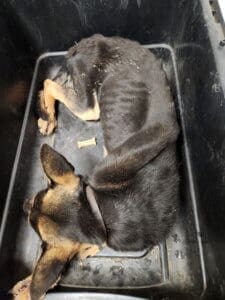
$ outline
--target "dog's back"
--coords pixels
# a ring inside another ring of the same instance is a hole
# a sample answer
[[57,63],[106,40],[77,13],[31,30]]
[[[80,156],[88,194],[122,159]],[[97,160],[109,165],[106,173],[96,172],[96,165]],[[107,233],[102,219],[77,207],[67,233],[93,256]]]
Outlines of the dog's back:
[[174,220],[177,203],[179,183],[176,154],[176,141],[179,132],[174,105],[170,89],[164,72],[161,67],[159,60],[148,50],[142,47],[137,43],[121,38],[107,38],[100,35],[95,35],[90,38],[82,40],[79,44],[69,50],[67,57],[67,68],[73,80],[73,84],[79,97],[81,107],[93,106],[93,90],[96,91],[100,107],[100,116],[104,139],[108,154],[101,164],[96,166],[89,179],[89,183],[93,188],[109,232],[108,241],[109,245],[115,249],[126,250],[138,250],[157,243],[167,234]]
[[[159,61],[149,50],[142,47],[136,42],[117,37],[111,38],[107,38],[100,35],[95,35],[90,38],[82,40],[68,56],[68,69],[72,71],[74,80],[79,76],[83,78],[84,85],[79,87],[80,98],[84,98],[91,99],[90,95],[94,88],[97,92],[101,115],[101,122],[103,129],[105,144],[108,151],[109,152],[124,142],[127,138],[143,128],[154,125],[155,123],[170,122],[175,118],[172,96],[166,78]],[[84,99],[80,102],[85,102],[88,100]],[[88,105],[92,105],[90,99]]]

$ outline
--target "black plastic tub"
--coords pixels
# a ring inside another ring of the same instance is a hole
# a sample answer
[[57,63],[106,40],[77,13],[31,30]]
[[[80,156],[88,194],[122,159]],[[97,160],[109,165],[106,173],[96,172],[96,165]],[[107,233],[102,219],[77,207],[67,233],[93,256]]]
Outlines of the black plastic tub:
[[[54,52],[65,50],[74,42],[98,32],[108,36],[118,35],[136,40],[150,48],[161,60],[172,89],[182,130],[179,146],[181,155],[182,189],[180,200],[180,208],[175,226],[166,241],[155,247],[151,252],[121,253],[106,249],[97,256],[83,262],[73,261],[63,276],[59,285],[46,299],[110,299],[109,293],[113,299],[123,294],[152,299],[225,299],[225,293],[225,180],[225,157],[224,153],[225,119],[224,93],[225,83],[225,50],[221,42],[224,38],[220,24],[215,22],[210,4],[205,0],[165,0],[77,1],[13,1],[9,0],[0,4],[2,40],[0,44],[0,64],[2,68],[2,77],[0,81],[0,93],[2,100],[0,136],[2,143],[0,153],[1,173],[1,202],[4,209],[0,231],[0,299],[5,299],[6,291],[17,281],[30,274],[40,251],[40,242],[23,215],[22,207],[23,201],[45,186],[45,182],[39,159],[39,149],[41,144],[45,142],[52,145],[74,163],[79,173],[86,174],[102,156],[102,135],[98,123],[86,123],[74,118],[66,108],[59,106],[59,127],[52,137],[43,137],[38,133],[34,111],[37,95],[42,82],[51,72],[51,67],[60,64],[64,52]],[[98,146],[79,151],[76,146],[77,140],[93,137],[97,136]],[[25,105],[24,100],[29,89],[30,91],[24,114],[19,112],[19,108]]]

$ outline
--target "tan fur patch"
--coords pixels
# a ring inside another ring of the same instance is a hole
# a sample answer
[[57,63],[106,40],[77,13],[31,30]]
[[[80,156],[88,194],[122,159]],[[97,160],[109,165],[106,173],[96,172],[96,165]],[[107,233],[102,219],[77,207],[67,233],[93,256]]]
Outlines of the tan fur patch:
[[57,249],[51,251],[54,255],[59,251],[59,257],[61,254],[61,258],[63,259],[65,255],[72,254],[74,254],[73,255],[79,251],[80,243],[76,242],[74,242],[59,235],[59,230],[57,225],[52,220],[45,216],[41,216],[38,221],[38,229],[42,239],[45,242],[50,246]]
[[[38,223],[38,227],[42,240],[55,247],[61,251],[61,253],[70,253],[74,256],[76,253],[82,259],[83,259],[89,256],[93,256],[99,252],[100,251],[99,246],[92,244],[76,242],[74,242],[68,239],[61,237],[58,232],[58,228],[56,224],[51,220],[48,217],[42,216],[39,219]],[[61,248],[65,248],[64,250]]]
[[82,244],[78,242],[73,242],[65,239],[62,245],[60,247],[60,245],[56,247],[51,247],[49,251],[48,249],[49,255],[48,253],[48,258],[50,261],[56,259],[56,258],[62,261],[64,261],[68,259],[70,260],[71,259],[77,254],[80,259],[84,259],[90,256],[93,256],[97,254],[100,250],[98,246],[97,245],[89,244],[84,243]]
[[88,244],[80,244],[79,253],[78,251],[78,256],[80,259],[84,259],[91,256],[95,256],[100,250],[98,245]]
[[41,90],[39,93],[39,103],[42,111],[46,113],[48,116],[48,120],[44,120],[41,118],[38,119],[38,125],[40,133],[44,135],[47,134],[47,135],[51,134],[54,130],[57,124],[57,122],[55,116],[55,98],[52,97],[51,94],[48,93],[48,89],[44,88],[44,90]]
[[11,288],[10,292],[13,296],[13,299],[16,300],[30,300],[30,286],[32,278],[32,276],[31,275],[16,283],[12,289]]
[[[66,185],[58,186],[53,189],[49,188],[45,195],[43,196],[42,200],[41,209],[42,213],[58,213],[58,211],[57,206],[64,202],[65,201],[64,196],[67,194],[74,193],[77,189],[79,185],[80,184],[72,184],[70,185]],[[77,208],[79,208],[79,201],[77,204]]]
[[59,244],[60,244],[60,242],[58,236],[58,226],[52,220],[45,216],[40,216],[38,220],[38,228],[42,241],[46,242],[47,244],[55,246]]
[[[51,264],[51,262],[57,260],[63,263],[69,261],[77,254],[80,259],[84,259],[90,256],[96,255],[100,250],[97,245],[89,244],[81,244],[78,242],[72,242],[68,240],[64,240],[62,244],[57,244],[59,245],[53,246],[48,245],[43,255],[38,262],[39,266]],[[33,276],[33,274],[23,280],[18,282],[11,291],[14,297],[14,300],[30,300],[30,287]],[[35,273],[35,281],[42,282],[46,279],[46,274],[41,272]],[[46,239],[49,233],[46,236],[45,230],[46,230],[45,226],[51,225],[47,220],[42,219],[41,221],[42,225],[38,228],[41,229]],[[49,288],[53,288],[58,282],[60,280],[61,274],[60,274],[55,281]],[[55,231],[53,230],[52,234]]]
[[41,107],[47,112],[50,117],[54,117],[55,115],[55,102],[57,98],[54,97],[52,90],[51,85],[53,81],[47,79],[47,80],[44,81],[44,86],[43,93],[42,95],[40,91]]
[[46,135],[46,134],[48,135],[52,133],[57,125],[57,121],[55,119],[46,121],[41,118],[39,118],[38,121],[38,127],[41,134]]
[[[96,255],[99,251],[99,246],[90,244],[70,243],[63,243],[62,246],[53,247],[48,245],[45,251],[44,256],[41,263],[47,265],[48,263],[57,259],[63,262],[69,261],[77,254],[80,259],[84,259],[90,256]],[[10,292],[13,294],[13,300],[30,300],[30,287],[32,279],[32,274],[30,276],[19,282],[14,286]],[[37,280],[40,282],[44,280],[41,272],[39,275],[36,274],[35,280]],[[60,279],[60,275],[54,283],[50,288],[52,288],[57,284]]]
[[60,246],[55,247],[51,247],[47,249],[47,251],[45,255],[46,259],[46,263],[48,261],[52,261],[56,259],[61,261],[64,262],[71,259],[79,250],[79,243],[66,242],[64,246],[64,244]]
[[52,180],[57,183],[61,185],[67,186],[74,189],[77,189],[80,183],[80,178],[73,173],[72,172],[70,173],[66,173],[60,176],[57,176],[53,174],[51,176]]
[[54,123],[55,117],[55,101],[57,100],[63,103],[69,109],[79,118],[86,121],[97,120],[100,118],[100,110],[99,105],[97,99],[96,92],[93,92],[94,106],[93,108],[88,108],[85,112],[81,112],[74,110],[74,103],[71,103],[71,101],[76,101],[76,99],[68,99],[65,95],[63,88],[57,83],[47,78],[44,82],[44,87],[43,91],[40,91],[39,98],[40,103],[41,107],[48,115],[51,122]]

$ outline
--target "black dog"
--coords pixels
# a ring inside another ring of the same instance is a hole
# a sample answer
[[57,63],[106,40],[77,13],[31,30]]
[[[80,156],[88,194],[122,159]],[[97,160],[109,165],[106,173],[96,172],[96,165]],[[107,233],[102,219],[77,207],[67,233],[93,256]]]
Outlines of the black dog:
[[37,123],[42,134],[51,134],[56,126],[55,109],[55,100],[61,101],[78,117],[84,120],[100,120],[103,131],[105,146],[108,154],[96,168],[86,181],[74,173],[74,168],[58,153],[45,144],[41,150],[41,159],[44,170],[50,182],[49,188],[41,192],[28,204],[29,218],[32,225],[44,243],[43,253],[34,271],[31,286],[31,298],[38,299],[57,280],[65,264],[78,252],[83,252],[82,258],[90,254],[90,244],[100,245],[105,242],[114,249],[123,251],[130,250],[135,251],[153,246],[165,238],[174,222],[179,191],[179,180],[176,153],[176,142],[179,132],[173,100],[165,75],[157,58],[148,50],[136,43],[119,37],[107,38],[98,34],[83,40],[69,50],[64,64],[54,80],[45,80],[43,89],[40,93],[40,118]]

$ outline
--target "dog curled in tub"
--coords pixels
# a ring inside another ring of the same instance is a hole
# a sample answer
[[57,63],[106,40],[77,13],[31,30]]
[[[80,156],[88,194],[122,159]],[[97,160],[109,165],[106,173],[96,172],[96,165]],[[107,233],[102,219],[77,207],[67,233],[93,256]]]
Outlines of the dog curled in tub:
[[179,132],[175,109],[170,89],[159,60],[149,51],[136,42],[117,37],[108,38],[98,34],[83,40],[69,50],[65,58],[65,63],[61,68],[54,80],[46,79],[39,100],[39,117],[38,124],[40,132],[45,135],[51,134],[57,125],[55,110],[55,100],[60,101],[77,117],[85,121],[100,119],[107,153],[100,164],[96,166],[86,179],[79,176],[73,166],[60,154],[46,144],[42,146],[40,155],[43,168],[49,180],[49,185],[45,190],[41,191],[30,201],[24,205],[29,217],[29,221],[43,242],[43,250],[31,277],[14,287],[14,294],[27,294],[27,299],[38,300],[58,281],[66,264],[76,255],[81,258],[96,254],[105,242],[111,248],[121,251],[136,251],[152,247],[164,239],[167,235],[175,219],[179,189],[179,180],[176,149],[176,142]]

